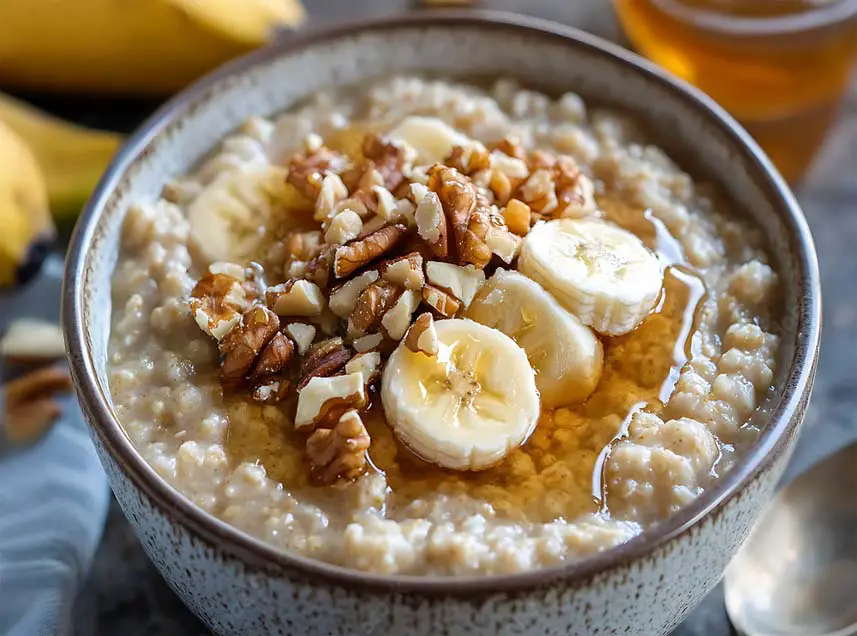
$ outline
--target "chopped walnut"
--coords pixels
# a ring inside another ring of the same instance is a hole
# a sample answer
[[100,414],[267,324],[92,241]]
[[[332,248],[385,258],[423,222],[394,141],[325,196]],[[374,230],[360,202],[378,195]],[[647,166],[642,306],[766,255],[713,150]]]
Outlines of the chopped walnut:
[[372,234],[349,244],[338,248],[335,253],[334,262],[334,273],[337,278],[342,278],[367,265],[394,249],[407,233],[407,227],[398,224],[383,227]]
[[4,435],[11,443],[30,443],[45,434],[62,414],[62,405],[57,398],[59,394],[71,390],[71,381],[67,369],[59,367],[52,366],[36,370],[8,382],[0,388],[0,405],[0,439]]
[[324,223],[328,222],[336,213],[336,205],[348,197],[348,191],[338,174],[328,174],[323,179],[321,185],[319,194],[315,202],[315,206],[313,218],[317,221]]
[[320,252],[320,253],[303,266],[300,276],[313,283],[323,290],[327,288],[332,273],[335,248],[330,245],[325,245]]
[[376,135],[370,134],[364,139],[362,151],[365,157],[373,162],[384,181],[384,186],[391,191],[395,191],[404,178],[403,171],[405,164],[405,150],[402,146],[385,141]]
[[493,148],[509,156],[521,160],[526,161],[527,157],[526,151],[517,139],[507,137],[498,142]]
[[338,337],[333,337],[315,344],[309,350],[306,357],[303,361],[300,371],[301,379],[297,386],[299,390],[315,377],[328,377],[341,371],[354,354],[352,350],[344,345],[342,339]]
[[367,271],[336,287],[332,291],[329,300],[329,308],[338,316],[342,318],[346,318],[353,312],[360,294],[367,287],[378,279],[380,275],[377,270],[367,270]]
[[381,354],[376,351],[367,351],[356,354],[346,365],[344,369],[346,374],[355,373],[360,373],[362,374],[365,385],[369,385],[376,381],[380,376],[381,370]]
[[222,358],[221,371],[221,377],[227,381],[234,381],[243,378],[251,368],[262,349],[278,331],[279,321],[278,316],[266,307],[258,305],[246,311],[241,317],[239,321],[225,336],[220,342],[219,349]]
[[326,306],[326,299],[318,285],[307,280],[291,280],[282,284],[269,287],[266,292],[266,303],[273,311],[282,316],[302,316],[307,317],[320,315]]
[[488,150],[482,144],[476,143],[465,146],[458,145],[453,147],[451,154],[443,161],[446,165],[453,168],[466,175],[470,176],[477,172],[490,168],[491,164],[491,158]]
[[510,231],[520,236],[524,236],[530,231],[531,215],[531,211],[528,205],[517,199],[511,199],[502,211],[503,216]]
[[412,315],[421,301],[421,294],[417,291],[406,289],[400,294],[398,298],[389,310],[385,312],[381,320],[381,325],[388,336],[395,341],[401,340],[404,336],[411,322]]
[[414,353],[423,353],[430,356],[438,355],[439,347],[439,342],[437,332],[434,325],[434,321],[430,313],[423,313],[413,323],[405,336],[404,341],[405,346]]
[[311,378],[307,384],[299,388],[297,410],[294,422],[295,430],[307,430],[323,424],[327,421],[335,421],[344,411],[365,406],[366,402],[365,386],[362,373],[353,373],[329,377],[318,376]]
[[360,336],[376,328],[384,315],[393,305],[402,291],[396,286],[384,280],[378,280],[365,288],[358,297],[355,307],[348,320],[348,334],[352,337]]
[[307,440],[306,449],[310,464],[310,470],[313,477],[322,484],[334,484],[338,479],[349,480],[357,478],[364,472],[366,464],[366,453],[370,446],[370,438],[357,411],[351,410],[343,414],[334,427],[330,429],[319,429],[313,432]]
[[432,261],[426,264],[426,271],[427,279],[434,285],[449,292],[460,301],[465,309],[469,306],[477,291],[485,281],[485,274],[483,270],[468,266],[457,266],[452,264]]
[[229,275],[220,273],[208,273],[200,279],[193,289],[188,304],[195,321],[202,330],[219,341],[236,325],[246,305],[246,293],[240,280]]
[[439,314],[447,318],[452,317],[456,314],[461,306],[461,302],[449,293],[439,288],[426,283],[422,291],[423,301],[432,308]]
[[289,172],[286,180],[310,200],[315,201],[320,193],[324,177],[329,174],[339,174],[348,166],[348,159],[344,156],[326,148],[322,147],[307,155],[295,155],[288,163]]
[[491,253],[485,242],[490,225],[487,202],[480,196],[472,182],[456,170],[437,164],[430,169],[429,188],[438,194],[445,214],[452,227],[458,254],[458,261],[462,264],[471,264],[479,268],[485,267],[491,259]]
[[299,356],[307,353],[315,337],[317,329],[314,326],[297,322],[286,326],[284,330],[294,342],[297,348]]
[[381,345],[384,340],[384,334],[379,333],[365,335],[354,340],[352,344],[353,348],[359,353],[363,353],[375,349]]
[[292,359],[295,349],[295,347],[291,340],[282,333],[278,331],[262,349],[258,356],[249,376],[250,381],[256,381],[279,373],[283,371]]
[[541,168],[534,171],[527,180],[517,191],[515,196],[529,205],[533,211],[543,216],[548,216],[556,210],[558,205],[556,193],[556,187],[552,170],[545,168]]
[[420,197],[414,214],[418,235],[425,241],[435,258],[446,258],[448,254],[448,234],[446,217],[438,195],[419,184],[412,184],[412,192],[414,197]]
[[423,256],[416,252],[412,252],[403,256],[389,260],[381,264],[379,268],[382,278],[390,282],[410,290],[421,290],[425,282],[423,270]]
[[356,238],[360,235],[363,226],[363,222],[360,216],[352,210],[347,209],[336,214],[331,221],[325,233],[325,240],[328,244],[337,245],[343,245]]

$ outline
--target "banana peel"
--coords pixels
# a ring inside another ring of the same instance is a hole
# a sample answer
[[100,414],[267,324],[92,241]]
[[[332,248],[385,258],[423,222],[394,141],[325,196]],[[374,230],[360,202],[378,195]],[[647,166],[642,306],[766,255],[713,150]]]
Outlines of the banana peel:
[[0,288],[22,283],[38,271],[55,237],[55,229],[49,209],[46,184],[36,158],[22,138],[0,121],[0,223]]
[[298,26],[305,16],[300,0],[27,0],[4,0],[0,5],[0,84],[37,90],[135,95],[164,95],[175,91],[227,60],[268,42],[278,29]]

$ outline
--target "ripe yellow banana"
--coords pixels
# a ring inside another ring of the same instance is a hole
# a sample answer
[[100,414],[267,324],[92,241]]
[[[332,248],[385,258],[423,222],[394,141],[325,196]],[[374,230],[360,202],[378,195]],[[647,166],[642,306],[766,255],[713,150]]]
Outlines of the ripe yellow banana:
[[[0,93],[0,121],[17,134],[29,147],[44,176],[50,209],[55,219],[60,223],[75,219],[114,154],[122,142],[122,136],[115,133],[88,129],[63,121],[15,99]],[[6,161],[5,157],[0,151],[0,161]]]
[[0,286],[8,286],[22,281],[38,269],[54,236],[54,228],[49,210],[45,182],[36,159],[23,140],[0,121],[0,231]]
[[5,0],[0,3],[0,84],[45,90],[132,94],[164,94],[174,91],[227,60],[267,42],[277,28],[296,26],[303,19],[303,8],[297,0]]

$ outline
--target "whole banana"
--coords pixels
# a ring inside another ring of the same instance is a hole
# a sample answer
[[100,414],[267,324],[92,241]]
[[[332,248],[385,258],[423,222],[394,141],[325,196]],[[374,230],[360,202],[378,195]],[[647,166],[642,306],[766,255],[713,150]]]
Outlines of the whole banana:
[[174,91],[227,60],[267,42],[277,28],[296,26],[304,16],[299,0],[5,0],[0,3],[0,84],[43,90],[124,94],[164,94]]
[[35,157],[22,139],[0,121],[0,229],[0,286],[8,286],[24,281],[38,270],[53,240],[55,231],[49,210],[46,185],[42,173]]

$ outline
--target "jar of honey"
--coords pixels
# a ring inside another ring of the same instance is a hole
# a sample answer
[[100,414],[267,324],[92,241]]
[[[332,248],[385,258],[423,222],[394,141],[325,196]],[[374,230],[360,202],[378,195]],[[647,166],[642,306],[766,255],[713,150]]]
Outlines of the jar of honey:
[[633,46],[643,55],[706,92],[733,114],[764,148],[787,180],[795,183],[804,173],[835,117],[840,99],[849,83],[857,52],[857,0],[614,0],[619,19]]

